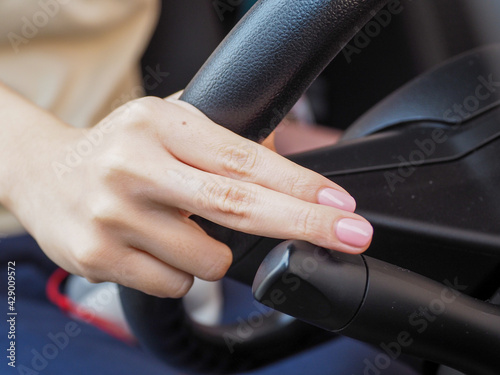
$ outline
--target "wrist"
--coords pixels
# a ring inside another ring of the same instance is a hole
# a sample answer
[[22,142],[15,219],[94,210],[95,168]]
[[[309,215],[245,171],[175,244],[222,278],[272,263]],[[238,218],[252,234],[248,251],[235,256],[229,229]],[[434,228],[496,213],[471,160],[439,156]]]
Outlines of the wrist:
[[35,189],[43,182],[36,180],[47,171],[46,161],[61,147],[56,144],[70,128],[50,113],[36,106],[8,88],[0,84],[0,127],[2,136],[0,138],[0,203],[15,213],[17,204],[22,197],[27,191]]

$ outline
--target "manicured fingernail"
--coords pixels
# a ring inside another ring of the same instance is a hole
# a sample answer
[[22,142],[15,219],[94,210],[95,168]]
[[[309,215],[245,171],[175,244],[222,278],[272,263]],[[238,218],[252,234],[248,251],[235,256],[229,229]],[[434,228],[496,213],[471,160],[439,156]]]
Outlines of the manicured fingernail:
[[336,229],[336,233],[339,240],[345,244],[356,247],[363,247],[367,245],[370,241],[372,237],[373,233],[373,229],[371,225],[367,222],[353,219],[349,218],[343,218],[337,222]]
[[326,188],[321,190],[318,194],[318,203],[323,205],[327,205],[347,211],[354,212],[356,206],[356,202],[353,197],[346,193],[330,188]]

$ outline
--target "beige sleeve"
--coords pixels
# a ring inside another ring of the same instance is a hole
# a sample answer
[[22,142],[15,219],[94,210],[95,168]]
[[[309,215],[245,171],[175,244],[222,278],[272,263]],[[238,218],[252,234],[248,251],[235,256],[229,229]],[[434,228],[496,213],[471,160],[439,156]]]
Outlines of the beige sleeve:
[[[142,95],[142,88],[139,61],[156,25],[161,2],[156,0],[17,0],[13,1],[0,1],[0,80],[39,106],[49,110],[68,124],[77,127],[88,127],[93,125],[119,105]],[[11,215],[0,207],[0,236],[22,230]],[[150,68],[158,73],[154,78],[158,80],[165,79],[166,75],[160,65]]]

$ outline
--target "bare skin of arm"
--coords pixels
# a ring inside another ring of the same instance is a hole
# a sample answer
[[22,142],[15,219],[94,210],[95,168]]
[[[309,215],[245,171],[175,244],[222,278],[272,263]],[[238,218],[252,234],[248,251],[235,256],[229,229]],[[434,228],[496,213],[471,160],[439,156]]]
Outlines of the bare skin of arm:
[[[100,135],[90,143],[89,131],[70,127],[48,112],[37,107],[0,83],[0,202],[12,211],[51,259],[69,272],[86,277],[91,282],[112,281],[161,297],[181,297],[190,289],[194,276],[207,280],[222,278],[232,261],[231,251],[227,246],[210,237],[188,217],[192,213],[237,230],[270,237],[301,239],[329,248],[352,253],[363,252],[369,245],[373,233],[365,219],[354,213],[355,201],[340,187],[318,174],[295,164],[263,146],[245,139],[212,122],[194,107],[173,98],[143,98],[130,102],[114,111],[90,131]],[[79,152],[79,159],[71,165],[67,161],[70,152]]]

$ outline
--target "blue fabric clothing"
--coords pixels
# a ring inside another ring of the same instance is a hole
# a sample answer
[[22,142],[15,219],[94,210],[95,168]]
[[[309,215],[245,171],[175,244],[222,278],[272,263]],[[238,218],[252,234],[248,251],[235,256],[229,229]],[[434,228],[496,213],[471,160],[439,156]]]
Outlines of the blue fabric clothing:
[[[135,375],[139,374],[158,375],[181,375],[181,371],[169,367],[137,347],[126,344],[90,325],[71,319],[46,299],[45,288],[48,277],[58,267],[46,257],[32,238],[28,236],[0,240],[0,263],[1,267],[0,300],[4,305],[0,308],[4,313],[0,320],[1,344],[0,374],[19,374],[36,375],[40,374],[61,375]],[[353,375],[417,375],[415,371],[403,364],[393,361],[388,368],[381,371],[367,369],[367,362],[374,364],[379,353],[375,348],[348,338],[339,338],[318,347],[267,367],[247,373],[253,375],[285,374],[290,375],[318,374]],[[15,368],[9,366],[10,359],[4,354],[9,352],[10,341],[7,336],[10,325],[7,314],[7,265],[9,261],[15,262],[16,273],[15,330]],[[235,283],[227,282],[225,286],[227,299],[241,308],[247,301],[242,300],[241,293]],[[226,312],[230,315],[232,308],[228,307]]]

